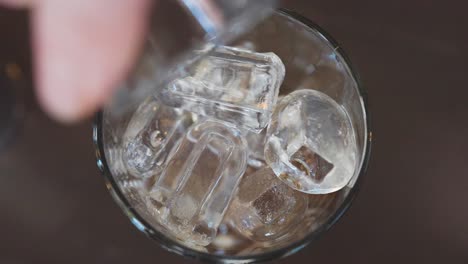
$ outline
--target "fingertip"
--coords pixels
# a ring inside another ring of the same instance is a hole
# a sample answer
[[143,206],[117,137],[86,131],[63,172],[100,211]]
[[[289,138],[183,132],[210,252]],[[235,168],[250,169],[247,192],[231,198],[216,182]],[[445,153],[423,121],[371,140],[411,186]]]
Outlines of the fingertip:
[[[79,83],[70,78],[66,78],[58,79],[57,76],[49,77],[51,75],[45,73],[36,75],[40,75],[39,80],[35,80],[38,87],[37,92],[37,96],[40,106],[47,115],[56,121],[66,124],[69,124],[77,122],[89,116],[95,108],[95,106],[90,105],[90,101],[83,97],[82,93],[78,90],[81,89]],[[44,66],[40,68],[45,68],[49,66]],[[48,72],[46,68],[43,72]],[[62,75],[63,78],[68,75]],[[50,72],[56,72],[58,71],[48,71]]]

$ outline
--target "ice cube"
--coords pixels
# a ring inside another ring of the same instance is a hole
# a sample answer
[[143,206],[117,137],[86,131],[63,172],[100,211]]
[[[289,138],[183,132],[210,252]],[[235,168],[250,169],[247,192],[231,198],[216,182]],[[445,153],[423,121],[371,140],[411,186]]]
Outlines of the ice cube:
[[244,130],[243,135],[246,140],[248,152],[248,158],[247,162],[249,166],[251,166],[255,168],[259,168],[265,165],[264,150],[265,143],[266,139],[266,128],[259,133],[255,133],[248,130]]
[[320,156],[309,149],[305,146],[302,146],[298,151],[291,156],[290,160],[291,164],[300,170],[306,175],[313,179],[315,182],[319,182],[323,181],[324,177],[333,169],[333,164],[328,162]]
[[203,246],[208,245],[216,235],[217,229],[229,204],[240,179],[246,168],[246,160],[247,156],[245,142],[239,131],[235,128],[216,121],[206,120],[194,125],[170,155],[164,169],[151,190],[149,200],[156,211],[156,215],[165,226],[179,239]]
[[226,218],[236,230],[246,237],[255,241],[267,241],[275,239],[294,231],[303,218],[308,202],[308,195],[297,191],[291,188],[279,180],[274,173],[269,167],[265,167],[250,174],[246,173],[239,185],[238,192],[230,207]]
[[134,176],[128,172],[127,168],[123,159],[123,149],[120,147],[111,147],[106,149],[106,158],[109,169],[111,174],[119,186],[121,191],[126,197],[129,202],[133,204],[144,204],[141,197],[145,195],[144,184],[141,178]]
[[219,226],[217,235],[210,245],[207,248],[209,252],[214,254],[221,255],[235,255],[247,248],[252,242],[252,241],[248,239],[234,229],[228,224],[223,223]]
[[133,207],[135,208],[144,207],[145,201],[144,197],[146,196],[146,191],[144,186],[144,182],[142,180],[133,178],[130,175],[130,177],[123,179],[118,180],[117,182],[119,185],[120,189],[130,203],[134,205]]
[[230,47],[221,46],[190,68],[190,76],[173,81],[169,84],[168,89],[163,90],[161,96],[167,105],[178,107],[242,127],[258,133],[268,125],[273,108],[277,101],[279,89],[285,74],[285,69],[279,57],[272,53],[257,53],[242,49]]
[[123,159],[127,168],[134,176],[141,177],[150,176],[161,169],[161,165],[165,162],[167,155],[188,130],[192,122],[191,114],[183,110],[168,107],[153,99],[150,99],[141,105],[133,115],[128,125],[123,138]]
[[110,148],[106,148],[106,158],[109,169],[112,176],[118,179],[123,177],[127,177],[128,171],[123,161],[123,151],[121,147],[108,147]]
[[296,91],[288,95],[279,102],[272,116],[272,120],[267,132],[267,142],[265,148],[265,160],[279,178],[291,187],[303,192],[314,194],[322,194],[334,192],[346,186],[354,174],[356,166],[357,149],[354,131],[348,116],[342,107],[330,97],[321,92],[314,90],[305,89]]

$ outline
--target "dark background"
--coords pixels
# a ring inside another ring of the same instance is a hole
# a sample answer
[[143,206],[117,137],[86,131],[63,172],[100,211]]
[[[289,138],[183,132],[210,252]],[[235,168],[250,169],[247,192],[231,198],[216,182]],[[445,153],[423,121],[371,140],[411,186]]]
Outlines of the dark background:
[[[360,194],[349,212],[327,233],[317,242],[279,263],[468,263],[468,83],[467,79],[468,15],[463,1],[399,0],[388,1],[354,0],[295,1],[289,0],[284,6],[295,10],[314,20],[338,40],[342,45],[357,68],[368,91],[373,124],[374,140],[371,162]],[[94,151],[91,139],[91,121],[66,127],[53,122],[41,112],[35,104],[29,82],[30,64],[27,16],[25,12],[0,10],[0,63],[14,62],[20,65],[26,81],[18,86],[25,87],[25,96],[15,95],[18,105],[26,99],[26,116],[19,119],[16,136],[0,149],[0,264],[34,263],[186,263],[191,261],[164,251],[133,227],[111,198],[95,165]]]

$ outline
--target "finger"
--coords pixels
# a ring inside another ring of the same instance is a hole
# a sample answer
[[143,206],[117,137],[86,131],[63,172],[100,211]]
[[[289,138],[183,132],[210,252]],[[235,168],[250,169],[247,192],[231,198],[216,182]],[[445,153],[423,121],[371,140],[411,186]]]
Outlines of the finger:
[[53,0],[43,0],[36,3],[32,13],[33,45],[35,60],[35,76],[39,100],[47,112],[57,119],[66,122],[72,122],[91,114],[109,98],[113,90],[130,69],[142,44],[151,3],[150,0]]

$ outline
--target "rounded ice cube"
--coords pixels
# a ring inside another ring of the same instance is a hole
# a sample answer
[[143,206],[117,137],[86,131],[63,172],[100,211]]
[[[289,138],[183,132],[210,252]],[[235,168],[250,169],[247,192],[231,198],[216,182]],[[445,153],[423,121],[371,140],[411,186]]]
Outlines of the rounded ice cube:
[[291,187],[302,192],[313,194],[324,194],[336,191],[344,187],[350,180],[354,174],[356,166],[357,149],[355,135],[349,117],[341,106],[327,95],[319,91],[307,89],[302,89],[294,92],[284,97],[275,108],[270,125],[267,131],[267,142],[265,146],[265,160],[279,178]]

